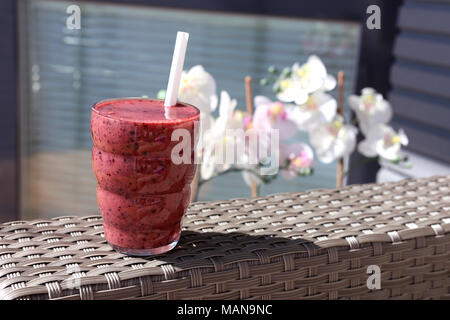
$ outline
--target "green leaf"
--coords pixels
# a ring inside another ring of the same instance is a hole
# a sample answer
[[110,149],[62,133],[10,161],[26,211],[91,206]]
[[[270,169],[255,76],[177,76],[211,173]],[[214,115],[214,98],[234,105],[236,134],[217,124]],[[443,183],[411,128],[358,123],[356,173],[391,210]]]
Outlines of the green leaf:
[[283,77],[288,78],[291,76],[292,72],[291,68],[287,67],[283,69],[282,74]]
[[269,66],[268,71],[270,74],[277,74],[279,73],[278,69],[274,66]]
[[281,88],[279,84],[278,83],[274,84],[274,85],[272,89],[274,93],[279,93],[281,90]]

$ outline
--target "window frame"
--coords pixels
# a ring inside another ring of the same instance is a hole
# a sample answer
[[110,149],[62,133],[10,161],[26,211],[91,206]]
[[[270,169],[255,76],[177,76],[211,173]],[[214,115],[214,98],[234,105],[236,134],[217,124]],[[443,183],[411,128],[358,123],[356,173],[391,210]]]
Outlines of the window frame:
[[[392,49],[395,36],[397,32],[396,25],[397,12],[402,0],[347,0],[344,5],[342,1],[328,0],[308,1],[274,0],[189,0],[81,0],[80,3],[85,2],[146,6],[237,14],[268,15],[266,16],[334,20],[356,22],[363,25],[360,42],[360,51],[354,92],[359,92],[363,87],[370,86],[375,88],[382,94],[386,95],[389,89],[389,71],[393,60]],[[20,149],[20,129],[19,125],[21,120],[20,105],[25,103],[23,91],[27,84],[20,80],[20,52],[19,48],[24,49],[23,39],[19,39],[20,11],[24,6],[25,0],[1,0],[0,5],[0,37],[2,41],[0,48],[0,99],[0,119],[8,125],[0,125],[0,173],[7,173],[2,179],[0,186],[0,221],[19,219],[20,205],[20,195],[21,163],[23,155]],[[372,163],[352,169],[349,175],[348,183],[363,183],[375,181],[376,173],[379,168],[378,164]],[[367,16],[366,10],[368,6],[375,4],[381,8],[382,29],[378,30],[369,30],[364,27]],[[350,159],[351,163],[356,163],[362,158],[358,153],[354,153]]]

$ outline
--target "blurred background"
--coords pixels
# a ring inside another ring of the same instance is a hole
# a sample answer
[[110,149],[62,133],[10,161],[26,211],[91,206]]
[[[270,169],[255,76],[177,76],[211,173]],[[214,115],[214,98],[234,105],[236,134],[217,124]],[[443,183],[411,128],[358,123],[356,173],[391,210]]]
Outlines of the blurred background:
[[[200,64],[217,79],[218,91],[225,88],[238,102],[238,108],[245,110],[244,76],[250,75],[255,79],[254,94],[272,95],[269,88],[258,86],[258,80],[266,75],[267,67],[271,65],[282,67],[305,61],[309,55],[316,54],[324,61],[329,73],[336,75],[339,70],[345,70],[345,97],[369,85],[388,98],[394,109],[393,127],[405,129],[410,141],[407,152],[414,165],[412,169],[400,169],[391,165],[370,164],[351,169],[347,183],[362,183],[450,173],[450,2],[443,0],[387,1],[344,0],[288,1],[186,0],[182,1],[124,0],[95,1],[1,0],[0,5],[0,104],[0,221],[69,215],[84,215],[98,212],[95,191],[95,180],[91,167],[90,111],[93,103],[106,98],[148,95],[152,97],[166,87],[176,32],[180,30],[191,33],[184,69]],[[334,187],[336,182],[336,164],[326,165],[316,162],[314,175],[289,181],[281,180],[261,188],[261,194]],[[238,173],[231,173],[203,186],[198,200],[213,200],[249,196],[250,192]],[[367,6],[377,4],[381,10],[381,30],[369,30],[366,26]],[[81,10],[81,29],[71,30],[66,28],[67,6],[77,4]],[[357,163],[359,156],[355,153],[349,163]],[[306,141],[306,135],[296,137]]]

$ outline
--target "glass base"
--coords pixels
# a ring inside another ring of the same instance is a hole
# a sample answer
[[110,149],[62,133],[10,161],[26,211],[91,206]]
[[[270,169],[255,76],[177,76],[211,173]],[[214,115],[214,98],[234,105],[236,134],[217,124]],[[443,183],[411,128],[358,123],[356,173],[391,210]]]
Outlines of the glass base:
[[169,251],[173,249],[177,244],[179,240],[179,238],[178,238],[171,243],[157,248],[140,249],[130,248],[121,247],[110,243],[108,244],[116,251],[123,254],[134,256],[151,256],[161,254]]

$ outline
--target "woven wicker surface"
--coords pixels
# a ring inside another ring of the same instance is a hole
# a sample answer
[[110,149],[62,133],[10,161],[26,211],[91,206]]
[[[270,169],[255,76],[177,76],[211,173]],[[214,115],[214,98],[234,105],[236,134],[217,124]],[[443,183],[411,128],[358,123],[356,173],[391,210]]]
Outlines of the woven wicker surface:
[[[104,240],[101,217],[97,216],[73,217],[11,222],[0,225],[0,298],[5,299],[342,299],[394,299],[450,298],[450,175],[446,176],[381,184],[356,185],[334,190],[318,190],[302,193],[281,194],[258,198],[191,204],[184,220],[184,229],[180,243],[173,251],[155,258],[133,258],[114,252]],[[372,264],[381,268],[381,289],[372,291],[367,288],[367,268]]]

